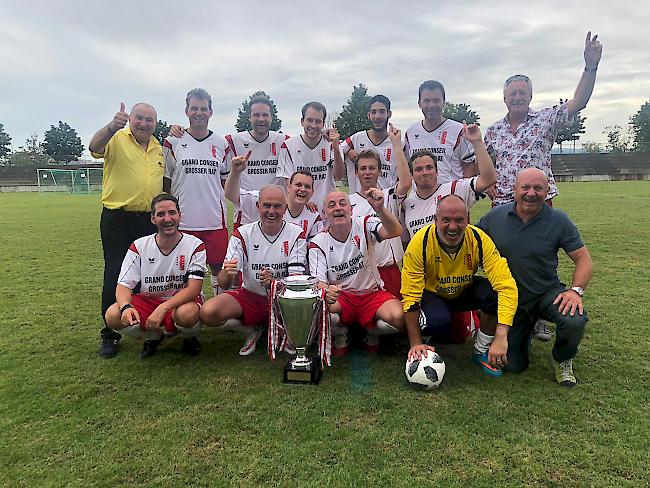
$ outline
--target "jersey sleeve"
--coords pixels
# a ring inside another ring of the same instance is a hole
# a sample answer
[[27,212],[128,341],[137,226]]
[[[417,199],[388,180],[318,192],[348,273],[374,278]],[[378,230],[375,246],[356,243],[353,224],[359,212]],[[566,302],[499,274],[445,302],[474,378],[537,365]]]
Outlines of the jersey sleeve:
[[196,279],[203,280],[207,271],[207,266],[206,262],[207,258],[205,244],[200,243],[193,252],[190,258],[190,262],[188,267],[187,274],[188,279]]
[[377,217],[368,216],[364,218],[364,226],[368,241],[368,244],[371,245],[371,242],[381,242],[382,240],[379,235],[379,231],[383,226],[380,219]]
[[403,311],[406,312],[415,310],[419,310],[422,294],[424,290],[425,280],[423,257],[423,240],[426,230],[430,227],[426,226],[418,231],[409,243],[404,255],[401,276],[401,288]]
[[236,151],[234,143],[233,136],[231,135],[226,135],[224,139],[225,139],[226,143],[226,159],[225,164],[228,169],[231,169],[231,164],[232,158],[236,156]]
[[177,163],[173,149],[173,146],[168,137],[163,142],[162,148],[164,160],[164,177],[172,179],[175,172]]
[[459,159],[463,164],[470,164],[474,163],[476,159],[473,147],[460,133],[459,138],[457,145],[454,149],[454,153]]
[[133,290],[141,280],[141,257],[134,241],[130,246],[123,261],[117,283],[131,290]]
[[226,252],[225,261],[235,259],[237,260],[236,267],[237,271],[241,271],[247,253],[244,239],[238,230],[234,230],[232,235],[229,241],[228,247]]
[[463,178],[456,181],[456,186],[454,194],[460,196],[465,202],[468,209],[472,207],[480,198],[480,194],[475,191],[476,186],[476,182],[478,177],[472,177],[470,178]]
[[297,274],[306,274],[308,270],[307,263],[307,248],[306,239],[304,233],[300,231],[300,235],[296,239],[290,251],[288,262],[288,275]]
[[493,289],[497,293],[498,299],[498,322],[510,326],[512,325],[518,302],[518,292],[516,283],[509,269],[506,259],[501,256],[494,243],[488,235],[479,230],[478,235],[482,243],[483,251],[483,259],[482,268]]
[[276,174],[277,178],[285,178],[289,179],[295,171],[295,165],[292,160],[291,155],[285,142],[281,145],[278,160],[278,166]]
[[310,240],[323,230],[324,226],[324,224],[322,220],[319,215],[318,215],[315,220],[310,229],[308,234],[307,239]]
[[318,242],[311,241],[308,245],[308,258],[310,275],[316,277],[321,282],[329,283],[327,275],[327,258],[323,249],[323,244],[319,238]]
[[351,137],[347,137],[345,140],[341,141],[339,146],[342,154],[345,155],[351,150],[354,149],[354,144]]
[[223,145],[221,148],[221,153],[218,155],[221,156],[221,161],[219,165],[219,170],[221,179],[226,179],[230,171],[230,162],[228,158],[229,150],[229,146],[227,142],[224,137]]

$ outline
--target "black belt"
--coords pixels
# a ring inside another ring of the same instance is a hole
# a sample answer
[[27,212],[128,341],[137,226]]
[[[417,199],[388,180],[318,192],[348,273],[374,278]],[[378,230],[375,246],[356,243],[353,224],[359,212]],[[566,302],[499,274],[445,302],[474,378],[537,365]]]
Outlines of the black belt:
[[115,209],[111,209],[104,207],[103,208],[104,210],[108,212],[117,213],[125,213],[131,215],[137,215],[139,216],[150,215],[150,211],[129,211],[125,210],[122,208]]

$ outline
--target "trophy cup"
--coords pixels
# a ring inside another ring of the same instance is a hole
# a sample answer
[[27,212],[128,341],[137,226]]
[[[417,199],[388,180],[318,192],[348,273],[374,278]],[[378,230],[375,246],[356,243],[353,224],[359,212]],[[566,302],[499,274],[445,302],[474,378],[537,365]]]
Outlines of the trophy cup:
[[283,278],[277,298],[287,338],[295,348],[297,355],[295,359],[289,360],[284,369],[284,383],[318,384],[322,375],[320,357],[310,358],[306,356],[306,351],[319,330],[319,307],[323,306],[320,293],[316,286],[318,280],[314,277],[303,275],[294,275]]

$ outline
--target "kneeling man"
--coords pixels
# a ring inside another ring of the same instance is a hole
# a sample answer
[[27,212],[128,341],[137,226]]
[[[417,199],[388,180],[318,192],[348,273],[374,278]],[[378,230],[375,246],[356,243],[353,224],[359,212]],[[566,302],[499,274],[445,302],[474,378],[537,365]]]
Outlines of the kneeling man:
[[[377,251],[375,247],[378,242],[400,236],[402,230],[398,220],[384,205],[384,194],[381,189],[371,188],[366,191],[365,196],[377,217],[369,216],[353,218],[349,196],[342,191],[332,191],[325,197],[324,210],[329,226],[327,230],[316,235],[309,244],[309,262],[311,274],[319,279],[319,286],[328,288],[327,300],[330,304],[330,312],[340,314],[340,320],[345,326],[357,323],[367,330],[367,346],[370,353],[378,350],[378,334],[394,333],[404,329],[403,314],[399,300],[383,289],[383,283],[377,268]],[[349,343],[347,327],[333,326],[334,344],[333,355],[346,354]]]
[[[572,364],[585,329],[588,318],[583,306],[583,293],[592,276],[593,265],[591,257],[574,224],[566,214],[545,204],[549,190],[548,178],[544,172],[536,168],[528,168],[518,174],[514,187],[515,202],[497,207],[484,216],[477,225],[491,236],[499,250],[507,259],[519,289],[519,304],[514,323],[508,335],[509,344],[507,371],[519,373],[528,367],[530,350],[534,324],[540,318],[556,324],[556,338],[551,357],[557,382],[563,386],[571,387],[577,385]],[[558,252],[561,247],[575,264],[571,287],[567,289],[558,276]]]
[[[181,233],[178,229],[181,217],[178,200],[169,194],[160,194],[153,199],[151,207],[151,221],[157,228],[157,233],[137,239],[130,246],[122,265],[116,289],[116,303],[109,307],[105,316],[108,326],[119,333],[146,339],[140,357],[144,359],[153,355],[163,338],[163,332],[168,335],[179,333],[183,338],[183,352],[190,355],[197,355],[200,345],[196,337],[200,329],[199,316],[202,283],[207,269],[205,245],[196,237]],[[132,292],[139,285],[139,293]]]
[[201,321],[210,326],[220,326],[230,319],[236,319],[242,323],[248,333],[247,339],[238,353],[243,356],[251,354],[255,350],[257,342],[268,326],[270,304],[268,290],[273,279],[280,279],[291,274],[305,274],[306,264],[306,242],[304,233],[300,227],[288,223],[283,220],[287,204],[283,188],[275,185],[267,185],[261,189],[257,206],[260,220],[242,226],[234,231],[230,239],[223,268],[217,276],[220,288],[229,289],[240,271],[243,283],[241,288],[227,291],[207,301],[201,311]]
[[[482,310],[480,327],[475,336],[475,350],[472,358],[486,373],[496,377],[502,376],[501,368],[505,365],[508,348],[508,331],[512,323],[517,304],[517,288],[506,261],[499,253],[491,239],[482,231],[469,224],[465,201],[457,195],[447,195],[440,200],[436,209],[435,222],[419,230],[410,242],[404,256],[402,274],[402,293],[406,324],[411,346],[408,359],[418,359],[428,350],[435,350],[432,346],[423,344],[419,315],[423,315],[423,326],[433,338],[448,335],[451,325],[451,312],[466,310]],[[479,267],[483,269],[487,279],[475,275]]]

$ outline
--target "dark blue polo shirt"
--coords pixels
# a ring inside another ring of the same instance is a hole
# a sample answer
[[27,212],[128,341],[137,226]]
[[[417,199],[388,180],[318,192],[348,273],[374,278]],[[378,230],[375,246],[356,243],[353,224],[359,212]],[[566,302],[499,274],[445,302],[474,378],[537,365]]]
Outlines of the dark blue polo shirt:
[[539,297],[548,290],[559,285],[560,281],[557,271],[558,265],[558,249],[563,249],[567,254],[584,246],[577,228],[565,213],[545,205],[539,214],[525,224],[515,212],[515,202],[494,208],[483,217],[477,225],[491,237],[500,253],[507,259],[509,268],[518,286],[520,305]]

